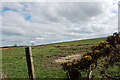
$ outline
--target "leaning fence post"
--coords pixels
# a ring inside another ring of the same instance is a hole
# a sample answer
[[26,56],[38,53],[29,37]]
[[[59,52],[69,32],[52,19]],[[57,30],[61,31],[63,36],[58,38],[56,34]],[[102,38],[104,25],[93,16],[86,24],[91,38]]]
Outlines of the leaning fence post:
[[29,79],[31,80],[35,80],[34,65],[33,64],[32,52],[31,47],[26,47],[28,48],[25,48],[26,53],[26,57],[28,70]]

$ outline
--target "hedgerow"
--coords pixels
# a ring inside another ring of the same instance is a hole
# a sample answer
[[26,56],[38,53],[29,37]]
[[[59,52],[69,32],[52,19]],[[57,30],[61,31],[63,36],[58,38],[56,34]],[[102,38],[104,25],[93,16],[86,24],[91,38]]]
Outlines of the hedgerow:
[[[97,62],[101,62],[103,65],[101,69],[99,71],[101,76],[103,76],[100,78],[114,78],[110,76],[108,76],[105,72],[105,70],[109,68],[109,67],[114,65],[115,63],[120,62],[120,32],[118,33],[114,33],[113,35],[109,36],[108,36],[106,41],[101,41],[99,44],[92,47],[91,46],[91,51],[88,51],[85,53],[83,55],[80,59],[68,62],[63,62],[61,63],[62,67],[66,72],[67,70],[67,79],[70,80],[78,80],[82,78],[83,78],[81,74],[82,71],[84,71],[88,73],[88,74],[87,78],[90,79],[92,79],[93,75],[92,77],[92,71],[97,68],[97,67],[99,63]],[[117,78],[119,78],[118,76]]]

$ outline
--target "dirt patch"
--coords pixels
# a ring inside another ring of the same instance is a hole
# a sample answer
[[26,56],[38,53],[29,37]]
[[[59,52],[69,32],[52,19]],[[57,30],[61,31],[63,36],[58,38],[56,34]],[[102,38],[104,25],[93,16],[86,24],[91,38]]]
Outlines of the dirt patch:
[[61,58],[54,61],[57,63],[61,63],[70,62],[81,59],[81,56],[82,58],[83,54],[75,54],[73,55],[69,55],[65,57],[61,57]]
[[57,45],[53,47],[66,47],[77,46],[89,45],[97,45],[95,44],[73,44],[69,45]]

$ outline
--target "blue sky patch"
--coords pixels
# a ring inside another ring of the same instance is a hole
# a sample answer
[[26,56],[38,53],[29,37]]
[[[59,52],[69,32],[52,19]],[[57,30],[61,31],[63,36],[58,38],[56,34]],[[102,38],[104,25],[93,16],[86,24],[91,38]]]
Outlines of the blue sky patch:
[[4,7],[1,11],[0,9],[0,12],[11,11],[17,12],[17,10],[15,9],[13,9],[5,7],[5,9]]
[[31,16],[27,15],[26,17],[25,15],[25,20],[31,21]]
[[118,11],[116,10],[112,10],[112,13],[118,13]]

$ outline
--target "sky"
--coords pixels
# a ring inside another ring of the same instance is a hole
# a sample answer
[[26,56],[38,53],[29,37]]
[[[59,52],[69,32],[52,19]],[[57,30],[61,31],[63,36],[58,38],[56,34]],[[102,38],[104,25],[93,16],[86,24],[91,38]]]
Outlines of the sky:
[[51,43],[68,41],[85,39],[94,38],[105,37],[110,35],[113,33],[118,31],[118,0],[110,0],[107,2],[1,2],[0,5],[2,5],[2,7],[0,7],[0,21],[1,19],[0,23],[2,31],[2,40],[0,40],[0,43],[2,43],[0,46],[12,46],[16,44],[19,45],[31,45],[31,43],[34,43],[34,45],[48,44]]

